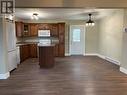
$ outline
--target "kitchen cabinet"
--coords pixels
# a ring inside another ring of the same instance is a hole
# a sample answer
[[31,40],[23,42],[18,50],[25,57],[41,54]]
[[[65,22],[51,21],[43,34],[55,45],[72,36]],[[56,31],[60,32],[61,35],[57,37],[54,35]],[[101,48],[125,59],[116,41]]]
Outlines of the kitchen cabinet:
[[59,49],[59,45],[57,43],[54,48],[54,54],[57,58],[59,55],[58,51]]
[[50,30],[51,28],[51,36],[54,37],[58,37],[58,24],[51,24],[50,28],[51,26]]
[[30,58],[37,58],[37,51],[38,53],[37,48],[37,44],[31,44],[29,45],[30,53]]
[[30,57],[29,51],[30,53],[29,49],[29,45],[21,45],[20,48],[20,61],[22,62]]
[[30,36],[38,36],[38,24],[30,24]]
[[37,58],[38,54],[37,44],[27,44],[25,45],[21,45],[20,48],[20,62],[22,62],[29,58]]
[[65,23],[58,23],[58,28],[59,34],[58,39],[59,37],[59,51],[58,49],[59,55],[60,57],[64,57],[65,55]]
[[23,23],[21,22],[15,22],[16,33],[16,37],[22,37],[23,35]]
[[39,25],[38,28],[40,30],[50,30],[51,28],[49,23],[40,23],[42,24],[37,24]]
[[47,46],[39,46],[39,62],[40,68],[52,68],[53,67],[55,63],[54,52],[54,45],[49,46],[51,45]]
[[23,36],[26,37],[30,36],[30,24],[28,23],[24,23],[23,27],[24,25],[23,30]]

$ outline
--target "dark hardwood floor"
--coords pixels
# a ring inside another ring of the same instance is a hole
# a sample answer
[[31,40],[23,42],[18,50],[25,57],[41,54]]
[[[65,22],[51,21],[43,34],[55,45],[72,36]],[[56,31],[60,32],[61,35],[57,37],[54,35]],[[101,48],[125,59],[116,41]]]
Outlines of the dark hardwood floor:
[[38,60],[36,59],[30,59],[21,64],[18,69],[17,69],[11,73],[11,77],[9,79],[5,80],[0,80],[0,95],[127,95],[127,75],[124,74],[119,71],[119,67],[111,63],[97,57],[90,57],[76,56],[72,56],[74,57],[57,58],[56,61],[55,67],[51,69],[40,69],[38,64]]

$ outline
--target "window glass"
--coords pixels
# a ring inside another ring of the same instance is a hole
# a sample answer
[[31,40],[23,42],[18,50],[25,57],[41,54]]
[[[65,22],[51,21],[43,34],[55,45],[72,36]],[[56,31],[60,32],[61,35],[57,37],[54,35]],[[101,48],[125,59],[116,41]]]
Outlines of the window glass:
[[80,34],[81,30],[79,29],[74,29],[73,32],[73,42],[80,42]]

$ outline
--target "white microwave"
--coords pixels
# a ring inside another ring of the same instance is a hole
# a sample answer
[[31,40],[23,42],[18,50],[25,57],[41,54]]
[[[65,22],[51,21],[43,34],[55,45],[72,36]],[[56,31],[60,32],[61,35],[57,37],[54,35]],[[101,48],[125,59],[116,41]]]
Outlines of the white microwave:
[[50,30],[38,30],[38,37],[50,37]]

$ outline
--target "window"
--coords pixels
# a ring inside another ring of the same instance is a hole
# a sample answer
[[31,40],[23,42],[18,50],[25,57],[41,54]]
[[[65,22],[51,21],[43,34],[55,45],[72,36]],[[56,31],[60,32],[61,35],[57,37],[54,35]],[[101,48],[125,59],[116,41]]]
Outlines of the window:
[[73,42],[80,42],[80,34],[81,30],[79,29],[74,29],[73,32]]

